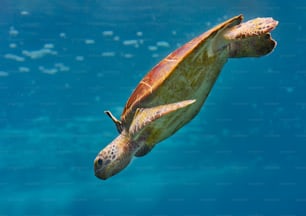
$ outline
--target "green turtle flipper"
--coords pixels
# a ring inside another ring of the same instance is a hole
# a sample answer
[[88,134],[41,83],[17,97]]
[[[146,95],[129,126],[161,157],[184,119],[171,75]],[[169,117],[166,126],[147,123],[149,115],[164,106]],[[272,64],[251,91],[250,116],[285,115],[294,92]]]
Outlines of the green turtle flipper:
[[112,120],[115,124],[118,132],[121,133],[123,129],[122,126],[122,122],[119,120],[114,116],[113,115],[110,111],[106,110],[108,111],[104,111],[104,113],[108,115]]
[[[162,105],[151,108],[143,108],[137,109],[133,120],[129,130],[129,134],[135,139],[138,139],[138,137],[143,136],[148,136],[145,134],[149,133],[152,133],[151,129],[161,127],[157,125],[163,123],[155,120],[161,119],[169,114],[178,110],[186,107],[194,103],[197,100],[186,100],[179,102],[170,104]],[[154,143],[151,143],[148,139],[143,146],[135,153],[135,156],[140,157],[145,155],[150,152],[153,147],[154,147]]]
[[177,110],[193,104],[196,100],[186,100],[175,103],[174,103],[163,105],[158,106],[150,108],[138,108],[135,113],[134,118],[129,129],[129,134],[134,137],[138,137],[138,133],[139,134],[149,125],[154,124],[154,121],[165,116],[166,115]]

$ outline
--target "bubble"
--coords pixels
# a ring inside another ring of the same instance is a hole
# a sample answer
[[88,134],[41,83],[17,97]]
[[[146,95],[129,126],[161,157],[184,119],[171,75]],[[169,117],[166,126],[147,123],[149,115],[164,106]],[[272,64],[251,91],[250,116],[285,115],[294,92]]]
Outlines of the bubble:
[[11,26],[9,30],[9,35],[13,36],[17,36],[19,33],[19,31],[14,28],[16,27]]
[[84,57],[82,56],[77,56],[75,57],[76,61],[84,61]]
[[286,87],[286,91],[289,93],[292,93],[294,90],[294,88],[292,87]]
[[134,46],[138,46],[138,41],[136,40],[124,40],[123,43],[123,45],[127,46],[134,45]]
[[23,16],[29,15],[29,12],[24,10],[25,11],[21,11],[20,14]]
[[71,70],[70,69],[70,68],[66,66],[62,63],[55,63],[54,67],[55,65],[55,69],[56,67],[59,71],[63,72]]
[[[47,55],[57,55],[57,51],[52,50],[48,48],[42,48],[44,49],[30,51],[26,50],[23,50],[22,53],[24,55],[31,58],[31,59],[35,59],[42,58]],[[51,46],[51,44],[47,44],[47,46]]]
[[127,53],[122,55],[124,56],[122,57],[129,59],[129,58],[133,58],[133,54]]
[[135,34],[139,37],[143,36],[143,32],[140,32],[140,31]]
[[57,73],[59,71],[55,68],[51,68],[49,69],[42,66],[38,66],[40,67],[38,68],[41,72],[52,75]]
[[153,58],[158,58],[159,56],[159,54],[155,53],[153,54],[152,55]]
[[118,36],[116,36],[112,39],[115,41],[119,41],[120,39],[120,37]]
[[50,43],[47,44],[46,45],[45,43],[44,48],[49,49],[53,49],[54,48],[54,44]]
[[5,53],[4,58],[17,61],[17,62],[21,62],[25,61],[25,58],[23,57],[17,56],[19,55],[11,54],[6,54]]
[[58,35],[62,38],[66,38],[66,33],[62,32]]
[[86,39],[85,42],[85,44],[92,45],[90,44],[95,44],[95,40],[91,39]]
[[111,57],[115,56],[115,52],[103,52],[101,55],[104,57]]
[[108,31],[103,31],[102,34],[104,36],[113,36],[114,32],[110,30],[106,30]]
[[27,67],[20,67],[18,68],[19,72],[24,73],[30,72],[30,69]]
[[151,51],[155,51],[159,48],[156,46],[148,46],[148,50]]
[[168,42],[164,41],[158,41],[156,44],[157,46],[162,47],[169,47],[170,46]]
[[17,47],[17,44],[13,43],[11,43],[10,42],[9,47],[13,49]]
[[5,77],[9,75],[8,72],[2,71],[0,71],[0,77]]

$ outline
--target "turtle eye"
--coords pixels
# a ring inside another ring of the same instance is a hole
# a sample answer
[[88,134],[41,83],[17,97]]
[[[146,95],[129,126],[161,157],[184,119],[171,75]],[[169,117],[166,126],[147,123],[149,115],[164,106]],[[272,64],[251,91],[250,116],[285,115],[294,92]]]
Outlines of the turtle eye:
[[103,162],[103,160],[99,158],[97,162],[98,162],[99,166],[102,166]]

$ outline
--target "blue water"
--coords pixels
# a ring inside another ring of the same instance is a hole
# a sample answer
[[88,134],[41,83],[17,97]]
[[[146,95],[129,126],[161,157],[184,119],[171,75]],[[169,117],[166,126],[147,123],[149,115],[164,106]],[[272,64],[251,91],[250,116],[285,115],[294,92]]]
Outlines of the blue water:
[[[306,216],[306,63],[305,59],[306,41],[306,3],[302,1],[218,1],[182,0],[160,1],[135,0],[73,1],[3,0],[0,9],[0,215],[119,215],[124,216],[145,215],[160,216],[173,215],[196,216],[200,215],[219,216],[245,215],[250,216]],[[93,171],[93,160],[98,152],[118,135],[112,122],[102,111],[110,109],[118,118],[127,99],[141,78],[157,63],[169,53],[184,43],[218,23],[241,13],[248,19],[259,17],[272,17],[280,22],[272,35],[278,42],[277,48],[270,55],[260,58],[234,59],[227,63],[199,115],[175,135],[156,146],[151,153],[144,157],[135,159],[123,172],[105,181],[95,178]]]

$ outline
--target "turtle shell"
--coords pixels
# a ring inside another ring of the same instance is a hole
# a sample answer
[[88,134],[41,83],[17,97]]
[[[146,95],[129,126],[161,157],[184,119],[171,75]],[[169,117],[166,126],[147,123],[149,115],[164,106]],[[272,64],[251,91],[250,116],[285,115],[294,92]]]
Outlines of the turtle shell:
[[[181,81],[181,76],[175,74],[181,74],[181,66],[187,61],[188,57],[197,58],[193,55],[206,55],[209,53],[208,46],[201,46],[205,43],[210,43],[209,39],[215,36],[220,31],[238,24],[242,22],[243,16],[239,15],[232,18],[218,25],[187,43],[170,54],[155,66],[140,82],[128,100],[121,116],[123,127],[128,128],[132,122],[136,109],[142,107],[140,108],[152,107],[164,104],[176,102],[183,99],[193,99],[192,90],[187,92],[186,90],[186,95],[176,95],[179,94],[185,94],[185,93],[177,93],[175,90],[175,86],[182,88],[182,86],[188,87],[189,86],[179,84]],[[203,66],[203,62],[199,62],[196,61],[192,62],[193,66],[190,70],[196,70],[196,64]],[[192,81],[188,77],[184,77],[185,84]],[[193,84],[195,88],[201,84]],[[211,61],[211,65],[215,62]],[[210,62],[206,62],[209,66]],[[202,49],[197,51],[196,49]],[[224,61],[226,62],[227,57]]]

